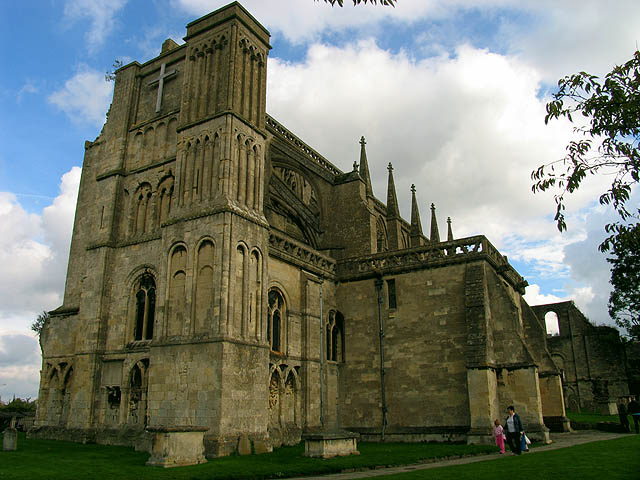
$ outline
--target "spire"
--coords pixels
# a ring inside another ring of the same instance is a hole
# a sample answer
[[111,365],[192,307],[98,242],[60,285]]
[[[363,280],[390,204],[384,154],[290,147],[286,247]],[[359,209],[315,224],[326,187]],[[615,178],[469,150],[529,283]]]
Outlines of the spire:
[[423,245],[423,235],[418,205],[416,198],[416,189],[414,184],[411,185],[412,200],[411,215],[410,242],[412,247]]
[[452,231],[452,222],[450,217],[448,217],[447,220],[448,228],[448,232],[447,241],[453,241],[454,239]]
[[370,176],[365,147],[366,143],[364,135],[360,140],[361,149],[360,156],[359,172],[360,176],[364,181],[366,186],[366,191],[367,195],[373,195]]
[[391,163],[389,163],[387,168],[389,173],[388,176],[387,201],[387,218],[400,217],[397,199],[395,186],[393,176],[393,168]]
[[431,228],[430,239],[432,243],[439,243],[440,241],[439,233],[435,211],[435,204],[431,203]]

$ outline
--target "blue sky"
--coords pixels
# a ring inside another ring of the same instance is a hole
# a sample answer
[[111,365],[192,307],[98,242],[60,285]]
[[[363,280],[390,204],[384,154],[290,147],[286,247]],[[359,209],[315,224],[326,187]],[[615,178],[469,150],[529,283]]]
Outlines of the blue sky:
[[[372,6],[333,8],[312,0],[247,0],[242,4],[273,34],[268,70],[267,111],[344,171],[358,158],[360,135],[366,136],[375,195],[386,199],[387,162],[392,162],[401,211],[407,217],[410,212],[410,185],[415,182],[424,226],[428,231],[429,204],[435,201],[442,232],[450,215],[456,237],[484,233],[530,283],[526,298],[532,304],[572,299],[597,323],[607,323],[606,302],[609,292],[607,263],[595,248],[602,238],[602,225],[612,214],[594,203],[607,178],[592,178],[569,201],[569,231],[561,236],[554,227],[552,196],[530,194],[530,170],[561,157],[573,131],[565,122],[544,126],[544,106],[559,77],[581,70],[602,74],[631,57],[640,39],[640,11],[634,1],[602,2],[598,0],[570,1],[446,0],[399,0],[396,9]],[[28,327],[39,311],[54,309],[61,303],[70,237],[85,140],[93,140],[100,132],[110,101],[112,85],[103,79],[115,60],[145,62],[157,54],[166,37],[181,42],[186,24],[228,2],[213,0],[47,0],[19,2],[0,0],[0,158],[0,219],[4,227],[0,250],[0,398],[36,396],[40,364],[39,347]]]

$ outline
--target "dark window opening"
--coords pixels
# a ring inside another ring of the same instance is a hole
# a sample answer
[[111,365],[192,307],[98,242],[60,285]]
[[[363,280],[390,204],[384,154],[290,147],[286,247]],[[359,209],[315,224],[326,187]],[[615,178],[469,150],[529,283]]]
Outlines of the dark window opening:
[[391,280],[387,280],[388,296],[389,309],[396,309],[397,307],[396,289],[395,284],[395,280],[393,279],[389,279]]

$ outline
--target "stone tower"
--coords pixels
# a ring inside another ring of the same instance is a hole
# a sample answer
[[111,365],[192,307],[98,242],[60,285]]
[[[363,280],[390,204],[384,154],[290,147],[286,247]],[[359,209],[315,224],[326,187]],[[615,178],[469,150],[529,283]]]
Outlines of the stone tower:
[[[45,429],[60,425],[90,434],[96,429],[127,428],[143,436],[146,426],[196,426],[209,428],[205,439],[208,455],[224,454],[235,450],[240,434],[255,442],[256,450],[266,449],[267,421],[269,336],[265,322],[267,223],[263,211],[266,129],[266,60],[269,50],[269,33],[237,2],[189,24],[184,46],[167,39],[159,56],[144,64],[133,62],[117,71],[113,101],[104,130],[95,142],[87,142],[64,305],[55,311],[49,341],[45,330],[45,358],[53,354],[56,360],[45,360],[41,395],[48,407],[41,409],[40,426]],[[66,328],[72,335],[58,335],[59,328]]]

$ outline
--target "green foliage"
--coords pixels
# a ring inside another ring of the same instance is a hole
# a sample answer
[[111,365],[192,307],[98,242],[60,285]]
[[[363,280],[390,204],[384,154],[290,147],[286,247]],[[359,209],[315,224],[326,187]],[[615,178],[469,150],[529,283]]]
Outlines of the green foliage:
[[4,405],[0,403],[0,412],[30,413],[31,412],[35,413],[37,404],[35,400],[31,402],[30,398],[25,399],[15,398],[12,401]]
[[612,175],[611,187],[600,195],[599,202],[603,205],[613,205],[620,217],[621,221],[606,225],[605,229],[610,236],[598,247],[603,251],[609,251],[619,235],[631,230],[638,221],[640,210],[626,208],[632,186],[640,181],[640,152],[638,148],[640,139],[640,51],[636,51],[631,59],[623,65],[617,66],[601,80],[596,76],[583,72],[564,77],[558,81],[558,91],[553,95],[554,99],[546,105],[545,124],[554,119],[566,118],[573,123],[576,113],[588,120],[586,126],[575,126],[574,131],[579,138],[567,144],[567,154],[560,160],[541,166],[532,173],[533,192],[555,190],[556,213],[555,220],[560,231],[567,229],[564,215],[565,205],[565,195],[575,192],[588,175],[605,174]]
[[[377,4],[377,0],[353,0],[354,6],[361,4],[366,4],[368,3],[373,4]],[[397,3],[397,0],[380,0],[380,5],[384,6],[388,6],[395,7],[395,3]],[[344,0],[324,0],[325,3],[329,3],[333,6],[337,4],[341,7],[343,7]],[[316,0],[314,1],[320,1]]]
[[123,62],[121,60],[117,59],[116,59],[112,65],[112,70],[107,71],[105,74],[105,81],[110,82],[115,81],[116,75],[116,71],[123,66]]
[[40,314],[39,314],[35,321],[31,324],[31,330],[35,332],[40,336],[42,330],[45,325],[49,320],[50,316],[48,312],[44,311]]
[[613,257],[606,260],[612,264],[610,283],[613,287],[608,304],[609,314],[619,327],[626,329],[628,335],[636,340],[640,340],[640,224],[631,229],[618,235],[612,247]]

